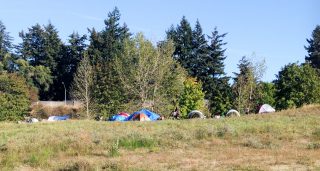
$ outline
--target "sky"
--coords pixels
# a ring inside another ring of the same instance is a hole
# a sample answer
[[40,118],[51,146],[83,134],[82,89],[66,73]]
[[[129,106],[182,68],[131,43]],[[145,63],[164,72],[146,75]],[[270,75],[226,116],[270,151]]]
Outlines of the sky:
[[69,35],[73,32],[77,32],[81,34],[88,34],[87,28],[94,28],[101,31],[104,27],[104,21],[107,17],[108,12],[112,11],[115,6],[119,8],[121,15],[121,23],[125,22],[133,33],[143,32],[148,39],[155,43],[162,40],[166,37],[165,32],[172,25],[176,26],[184,15],[193,27],[198,18],[205,34],[210,35],[216,26],[220,34],[227,33],[224,41],[227,42],[226,49],[225,71],[227,75],[232,77],[234,72],[238,72],[237,65],[242,56],[246,56],[254,62],[265,60],[265,64],[267,68],[262,80],[270,82],[275,79],[280,69],[288,63],[303,62],[307,53],[303,46],[307,45],[306,39],[311,37],[312,32],[316,25],[320,25],[319,0],[219,0],[137,0],[133,1],[125,0],[92,0],[88,1],[80,0],[0,0],[1,4],[0,9],[0,19],[6,27],[7,30],[14,39],[15,44],[20,43],[19,32],[24,31],[37,23],[45,25],[50,22],[56,27],[63,42],[67,42]]

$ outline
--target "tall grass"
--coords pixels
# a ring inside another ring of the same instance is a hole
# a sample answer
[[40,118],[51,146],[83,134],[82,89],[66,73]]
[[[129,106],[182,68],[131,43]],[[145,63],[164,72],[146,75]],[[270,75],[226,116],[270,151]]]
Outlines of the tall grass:
[[[205,170],[211,167],[203,165],[196,165],[202,160],[210,162],[221,157],[209,155],[215,151],[207,151],[214,149],[222,156],[227,155],[231,158],[242,150],[255,156],[257,152],[270,153],[279,156],[277,150],[284,150],[288,155],[298,153],[295,151],[301,151],[301,155],[307,153],[316,153],[320,146],[320,114],[319,105],[296,110],[292,110],[266,115],[251,115],[238,118],[228,118],[217,120],[213,119],[199,120],[185,120],[175,121],[171,120],[154,122],[104,122],[73,120],[60,122],[27,124],[5,123],[0,123],[0,170],[13,170],[23,166],[29,169],[58,170],[98,170],[102,169],[117,170],[143,169],[148,170],[165,170],[169,169],[188,170],[184,164],[174,158],[180,154],[188,156],[185,162],[190,164],[189,158],[197,157],[201,160],[192,162],[198,170]],[[228,166],[221,165],[222,170],[237,168],[241,170],[253,170],[261,168],[239,163],[230,163]],[[148,165],[144,165],[138,162],[126,164],[135,158],[152,162]],[[168,157],[172,156],[171,160],[161,159],[166,162],[157,162],[162,154]],[[298,154],[293,160],[300,161]],[[239,152],[234,152],[235,148]],[[319,167],[315,164],[314,168]],[[227,162],[224,160],[218,162]],[[309,163],[318,163],[314,161]]]

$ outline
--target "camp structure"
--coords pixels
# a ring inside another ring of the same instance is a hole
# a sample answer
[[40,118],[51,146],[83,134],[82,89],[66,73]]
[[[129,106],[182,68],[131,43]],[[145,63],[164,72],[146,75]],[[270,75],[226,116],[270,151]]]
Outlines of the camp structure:
[[109,120],[110,121],[125,121],[127,117],[131,116],[130,115],[124,112],[121,112],[117,114],[110,117]]
[[240,113],[236,110],[234,109],[229,110],[226,114],[226,116],[231,117],[235,116],[240,117]]
[[199,118],[204,119],[205,117],[205,115],[201,112],[197,110],[192,110],[194,111],[189,112],[189,114],[187,115],[189,119],[195,118]]
[[275,112],[275,109],[268,104],[263,104],[260,108],[258,113],[260,114],[265,113],[270,113]]
[[68,120],[70,117],[70,115],[66,115],[62,116],[50,116],[48,119],[48,121],[57,121]]
[[159,119],[160,117],[160,115],[146,109],[142,109],[133,113],[128,117],[124,120],[127,121],[154,121]]

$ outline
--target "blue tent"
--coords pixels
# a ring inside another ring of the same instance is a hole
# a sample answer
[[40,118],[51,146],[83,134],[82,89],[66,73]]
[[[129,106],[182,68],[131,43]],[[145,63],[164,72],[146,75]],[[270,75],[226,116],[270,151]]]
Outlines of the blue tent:
[[128,118],[122,115],[120,115],[116,114],[118,115],[114,115],[108,119],[110,120],[108,121],[125,121],[126,118]]
[[68,120],[70,117],[70,115],[65,115],[63,116],[50,116],[48,119],[48,121],[55,121],[64,120]]
[[137,111],[133,113],[128,117],[124,120],[127,121],[129,121],[133,119],[135,116],[135,115],[144,114],[148,116],[151,121],[155,121],[156,120],[161,117],[160,116],[160,115],[150,111],[146,109],[142,109],[139,111]]

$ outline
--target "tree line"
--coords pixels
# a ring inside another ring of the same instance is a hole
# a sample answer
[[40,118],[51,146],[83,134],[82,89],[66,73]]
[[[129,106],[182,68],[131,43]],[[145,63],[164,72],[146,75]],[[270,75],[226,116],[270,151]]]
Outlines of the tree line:
[[[59,36],[58,31],[52,23],[43,26],[37,24],[18,34],[22,41],[19,45],[12,45],[12,38],[6,30],[4,25],[0,20],[0,69],[1,73],[0,96],[1,120],[13,120],[28,113],[30,102],[39,100],[64,100],[64,93],[66,88],[68,99],[80,100],[85,105],[84,116],[89,118],[97,114],[106,115],[117,113],[122,110],[132,111],[142,107],[149,108],[159,113],[167,115],[178,106],[183,116],[194,109],[200,109],[211,115],[218,114],[224,114],[233,107],[242,113],[249,112],[254,112],[259,104],[267,103],[274,106],[280,110],[320,102],[320,79],[319,75],[320,63],[320,26],[316,26],[311,38],[307,40],[308,46],[304,47],[308,53],[303,64],[291,63],[283,67],[273,82],[263,82],[261,79],[265,69],[264,61],[255,63],[245,56],[238,63],[238,72],[234,72],[234,77],[228,77],[224,70],[226,55],[225,41],[226,33],[220,33],[216,27],[209,35],[204,34],[199,19],[193,28],[185,16],[176,26],[172,25],[166,32],[166,39],[155,44],[144,37],[143,33],[132,34],[125,23],[120,23],[120,12],[116,7],[104,20],[105,28],[99,31],[94,28],[88,29],[88,35],[79,35],[76,31],[70,35],[67,43],[63,43]],[[12,110],[12,106],[20,110],[18,115],[8,111]],[[21,102],[12,104],[12,99],[21,99]]]

